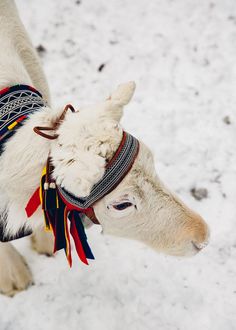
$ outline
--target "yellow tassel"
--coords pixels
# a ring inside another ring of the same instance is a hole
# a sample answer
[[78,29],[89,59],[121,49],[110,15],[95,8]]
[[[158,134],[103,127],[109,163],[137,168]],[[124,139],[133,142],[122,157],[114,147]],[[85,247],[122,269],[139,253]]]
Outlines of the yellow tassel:
[[44,225],[45,223],[44,227],[44,231],[47,232],[51,232],[53,230],[50,223],[48,225],[46,217],[45,212],[43,212],[44,218]]
[[[40,184],[40,201],[42,205],[43,199],[43,193],[42,189],[42,187],[43,189],[42,184]],[[43,169],[41,179],[42,182],[42,178],[45,174],[46,176],[46,165]]]

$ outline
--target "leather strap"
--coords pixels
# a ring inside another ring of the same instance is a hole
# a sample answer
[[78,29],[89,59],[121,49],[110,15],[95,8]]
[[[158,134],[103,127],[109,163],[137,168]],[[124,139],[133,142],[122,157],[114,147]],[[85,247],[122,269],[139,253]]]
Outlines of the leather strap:
[[50,135],[44,132],[45,131],[54,131],[58,128],[60,124],[64,119],[66,114],[69,109],[74,113],[75,111],[74,107],[70,104],[67,104],[69,105],[66,105],[58,121],[51,127],[37,126],[33,128],[34,132],[40,136],[50,140],[53,140],[58,138],[58,134]]

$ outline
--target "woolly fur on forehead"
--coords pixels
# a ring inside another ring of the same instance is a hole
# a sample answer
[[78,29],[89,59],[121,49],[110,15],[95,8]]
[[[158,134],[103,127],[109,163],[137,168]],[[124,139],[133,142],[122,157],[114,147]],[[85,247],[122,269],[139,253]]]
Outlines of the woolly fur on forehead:
[[91,118],[90,112],[81,111],[76,113],[69,113],[61,125],[58,131],[59,136],[57,141],[53,144],[51,152],[54,168],[54,177],[59,185],[76,195],[81,197],[88,196],[94,184],[100,180],[104,174],[106,162],[112,157],[118,146],[122,137],[122,128],[112,119],[108,119],[104,120],[104,115],[99,113],[96,117]]

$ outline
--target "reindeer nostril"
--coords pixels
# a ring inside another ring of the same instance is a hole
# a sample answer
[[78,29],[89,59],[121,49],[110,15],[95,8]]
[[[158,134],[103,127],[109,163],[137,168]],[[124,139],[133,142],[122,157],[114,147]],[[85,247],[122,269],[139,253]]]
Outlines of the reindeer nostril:
[[193,246],[198,250],[200,251],[201,250],[207,246],[208,245],[208,241],[205,241],[200,243],[192,241]]

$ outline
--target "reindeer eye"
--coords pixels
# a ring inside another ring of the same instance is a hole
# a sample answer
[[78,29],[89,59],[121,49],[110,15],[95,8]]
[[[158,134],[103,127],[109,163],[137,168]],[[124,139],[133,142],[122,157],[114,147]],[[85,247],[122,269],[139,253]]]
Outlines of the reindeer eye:
[[120,211],[132,206],[133,204],[129,202],[123,202],[125,203],[121,203],[119,204],[113,205],[113,209],[114,207],[115,209]]

